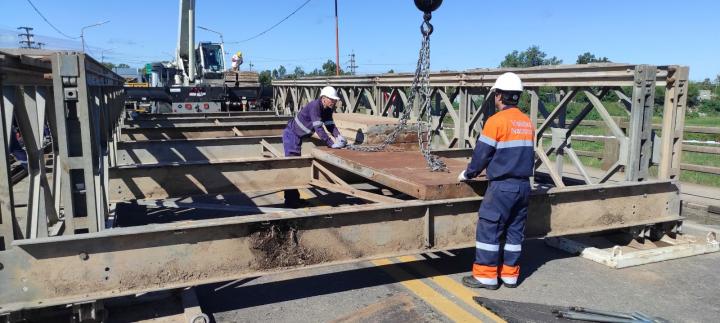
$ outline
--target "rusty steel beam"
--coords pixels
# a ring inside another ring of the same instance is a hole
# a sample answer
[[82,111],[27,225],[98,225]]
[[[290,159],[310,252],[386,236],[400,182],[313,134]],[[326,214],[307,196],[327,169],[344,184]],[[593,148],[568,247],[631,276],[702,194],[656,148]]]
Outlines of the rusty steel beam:
[[[283,149],[281,136],[206,138],[192,139],[149,140],[137,141],[129,141],[119,142],[117,146],[117,166],[148,164],[196,161],[210,161],[250,159],[262,157],[264,149],[261,143],[263,140],[282,153]],[[318,139],[313,138],[302,142],[302,153],[309,155],[312,147],[325,144]]]
[[168,113],[146,114],[139,114],[133,117],[134,120],[165,120],[186,119],[207,118],[207,119],[223,117],[237,117],[272,116],[277,115],[272,111],[249,111],[245,112],[237,111],[232,111],[228,112],[219,112],[197,113]]
[[[435,87],[453,86],[470,87],[491,87],[494,83],[498,76],[506,72],[513,72],[519,75],[526,87],[553,86],[632,86],[634,82],[634,71],[637,65],[606,63],[596,64],[543,66],[527,68],[474,69],[462,71],[444,72],[430,72],[430,84]],[[412,85],[414,74],[410,73],[394,73],[388,74],[353,76],[306,77],[292,80],[272,80],[273,86],[320,87],[330,84],[335,86],[386,87],[407,87]],[[658,66],[657,77],[657,84],[664,86],[668,72],[668,66]]]
[[200,125],[213,125],[234,124],[248,122],[287,122],[292,116],[278,116],[272,115],[270,116],[252,116],[230,117],[226,117],[206,118],[202,117],[198,118],[185,118],[163,119],[142,119],[126,120],[124,124],[128,127],[151,128],[153,127],[158,128]]
[[137,199],[161,199],[206,194],[217,194],[248,191],[270,190],[286,187],[297,187],[308,186],[311,178],[310,166],[313,160],[307,156],[275,159],[247,159],[239,161],[209,161],[178,163],[166,163],[145,165],[120,166],[110,170],[109,179],[109,198],[111,202],[127,201]]
[[[9,250],[0,252],[0,312],[71,303],[230,280],[295,269],[362,261],[367,259],[473,246],[478,207],[482,197],[429,201],[409,201],[328,208],[313,208],[293,211],[112,229],[93,233],[15,241]],[[527,230],[527,237],[558,236],[676,221],[680,219],[678,189],[672,182],[645,182],[626,184],[608,184],[533,192]],[[280,256],[264,247],[269,238],[286,247]],[[294,161],[310,163],[309,159],[300,158]]]
[[267,136],[280,135],[285,127],[287,122],[281,121],[279,122],[252,122],[228,124],[204,124],[185,126],[159,128],[151,127],[126,127],[122,129],[121,141],[135,140],[180,139],[210,138],[231,137],[236,135],[249,136]]

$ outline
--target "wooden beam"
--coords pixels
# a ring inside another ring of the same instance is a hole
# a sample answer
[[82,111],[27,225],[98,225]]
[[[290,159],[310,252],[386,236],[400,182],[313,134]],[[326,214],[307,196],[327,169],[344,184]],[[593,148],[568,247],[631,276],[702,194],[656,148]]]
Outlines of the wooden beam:
[[682,147],[683,151],[692,152],[711,154],[720,154],[720,147],[697,146],[692,145],[683,145]]
[[699,165],[695,165],[683,163],[680,166],[681,169],[684,170],[699,172],[704,173],[718,175],[720,175],[720,167],[716,167]]

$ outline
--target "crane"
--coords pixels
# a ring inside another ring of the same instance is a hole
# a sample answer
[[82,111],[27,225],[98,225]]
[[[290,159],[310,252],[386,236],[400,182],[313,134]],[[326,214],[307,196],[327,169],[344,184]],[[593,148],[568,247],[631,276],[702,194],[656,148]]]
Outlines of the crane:
[[125,88],[129,99],[149,103],[153,112],[166,113],[197,113],[252,109],[260,107],[262,102],[268,101],[260,97],[259,75],[255,72],[225,71],[224,43],[200,42],[195,47],[195,4],[196,0],[179,0],[178,35],[174,61],[167,63],[156,62],[148,65],[146,72],[150,75],[150,88]]

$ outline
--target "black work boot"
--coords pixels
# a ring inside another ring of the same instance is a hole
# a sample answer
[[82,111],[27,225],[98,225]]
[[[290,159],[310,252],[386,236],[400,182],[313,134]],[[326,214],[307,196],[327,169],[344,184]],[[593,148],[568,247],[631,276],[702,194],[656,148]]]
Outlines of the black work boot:
[[472,288],[483,288],[491,290],[496,290],[499,288],[499,284],[491,285],[484,284],[480,282],[471,275],[472,276],[466,276],[462,278],[462,282],[464,286]]
[[502,281],[502,285],[507,288],[514,288],[518,287],[518,284],[516,283],[513,284],[507,283],[504,281]]

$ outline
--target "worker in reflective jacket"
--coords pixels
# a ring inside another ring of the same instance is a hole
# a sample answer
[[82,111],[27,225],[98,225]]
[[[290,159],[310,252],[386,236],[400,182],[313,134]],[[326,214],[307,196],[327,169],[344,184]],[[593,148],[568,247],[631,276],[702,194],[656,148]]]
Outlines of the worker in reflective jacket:
[[[320,139],[325,142],[328,147],[339,149],[344,147],[347,143],[346,139],[340,135],[338,128],[335,126],[332,115],[334,106],[339,99],[336,90],[332,87],[328,86],[321,89],[320,98],[310,102],[304,107],[300,111],[294,118],[289,121],[283,132],[283,144],[285,156],[301,156],[301,146],[303,138],[309,138],[313,133],[317,133]],[[285,190],[285,206],[293,208],[299,207],[303,203],[300,199],[298,190]],[[334,141],[325,131],[325,127],[330,132],[335,139]]]
[[534,128],[529,118],[517,106],[523,87],[520,79],[515,73],[503,73],[496,81],[491,90],[498,112],[488,119],[478,140],[468,167],[458,177],[458,181],[465,181],[477,176],[485,169],[489,184],[480,207],[476,235],[476,254],[471,276],[463,277],[462,281],[465,286],[476,288],[498,289],[501,282],[506,287],[513,288],[517,286],[520,271],[519,262],[528,210],[530,190],[529,178],[534,172]]

